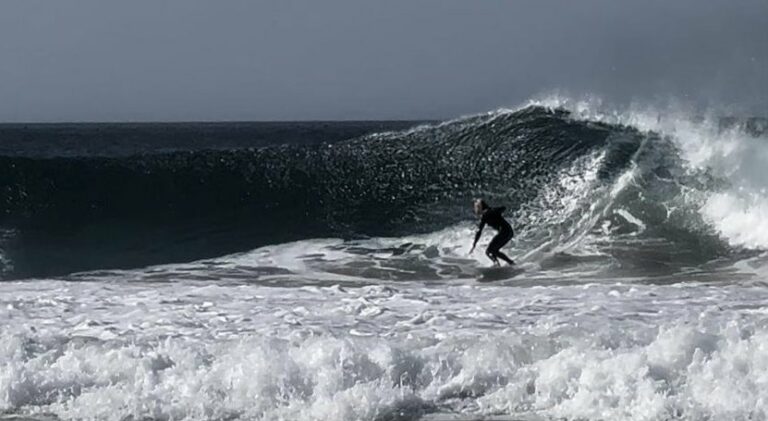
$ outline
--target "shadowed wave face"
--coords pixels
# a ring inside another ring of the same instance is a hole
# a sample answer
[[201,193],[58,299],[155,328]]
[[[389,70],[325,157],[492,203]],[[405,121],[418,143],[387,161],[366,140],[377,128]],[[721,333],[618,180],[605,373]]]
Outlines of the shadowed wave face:
[[[471,219],[471,199],[478,196],[507,205],[523,245],[535,250],[554,240],[567,243],[592,230],[633,234],[682,242],[692,248],[686,259],[701,263],[730,251],[685,210],[685,203],[670,206],[687,189],[701,192],[717,184],[715,177],[683,171],[675,146],[663,136],[629,127],[573,118],[569,111],[533,106],[512,112],[500,112],[443,123],[331,142],[273,145],[254,148],[204,149],[110,156],[87,154],[56,157],[0,156],[0,222],[3,277],[12,278],[63,274],[101,268],[125,268],[211,257],[280,242],[323,237],[360,238],[379,236],[394,237],[432,232]],[[590,175],[589,191],[575,192],[568,180],[585,178]],[[630,252],[613,247],[617,254]]]

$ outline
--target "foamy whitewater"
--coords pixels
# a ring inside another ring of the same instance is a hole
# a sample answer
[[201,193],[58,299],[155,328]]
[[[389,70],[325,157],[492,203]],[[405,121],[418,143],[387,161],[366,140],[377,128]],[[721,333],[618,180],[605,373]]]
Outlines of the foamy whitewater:
[[[352,180],[317,185],[324,211],[308,216],[336,228],[292,241],[269,242],[253,250],[213,258],[119,270],[107,269],[0,282],[0,419],[141,420],[768,420],[768,219],[768,143],[764,132],[751,133],[738,123],[725,128],[709,120],[647,110],[606,113],[589,103],[550,99],[529,106],[336,143],[309,155],[313,163],[323,160],[334,165],[311,167],[294,151],[259,151],[261,162],[274,155],[302,172],[279,170],[289,186],[315,186],[319,178]],[[506,205],[517,236],[505,249],[518,264],[514,269],[490,270],[481,249],[469,255],[474,230],[469,199],[479,194]],[[372,209],[402,200],[425,204],[399,213],[394,208],[366,220]],[[366,157],[371,173],[349,166],[356,155]],[[280,226],[278,217],[264,212],[263,224]],[[277,194],[275,177],[264,194]],[[328,204],[341,197],[349,199],[338,208]],[[142,172],[156,163],[141,161]]]

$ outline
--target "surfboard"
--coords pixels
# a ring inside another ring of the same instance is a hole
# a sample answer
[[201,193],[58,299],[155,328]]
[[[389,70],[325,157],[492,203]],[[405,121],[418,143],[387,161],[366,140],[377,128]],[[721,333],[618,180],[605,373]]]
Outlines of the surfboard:
[[521,267],[514,265],[510,266],[497,266],[478,268],[477,279],[478,282],[490,282],[510,279],[525,271]]
[[465,414],[443,413],[431,413],[419,418],[418,421],[544,421],[545,419],[533,414],[507,415],[479,415]]

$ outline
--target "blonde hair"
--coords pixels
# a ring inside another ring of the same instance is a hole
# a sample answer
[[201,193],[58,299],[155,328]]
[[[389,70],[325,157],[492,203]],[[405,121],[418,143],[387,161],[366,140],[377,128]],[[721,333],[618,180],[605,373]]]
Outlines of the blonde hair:
[[475,213],[478,215],[482,213],[482,212],[490,207],[487,204],[484,200],[480,198],[476,198],[473,204]]

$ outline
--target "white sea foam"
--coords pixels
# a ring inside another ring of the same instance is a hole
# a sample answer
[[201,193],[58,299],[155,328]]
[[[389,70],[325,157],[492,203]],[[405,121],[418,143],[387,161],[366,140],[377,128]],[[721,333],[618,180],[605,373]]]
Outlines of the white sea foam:
[[702,210],[709,220],[713,222],[721,233],[729,239],[732,243],[753,248],[768,248],[768,195],[751,193],[741,194],[734,192],[722,192],[711,195],[703,206]]
[[768,414],[768,318],[766,289],[756,287],[683,285],[663,286],[597,285],[525,288],[461,284],[428,286],[395,284],[352,288],[335,286],[269,287],[250,284],[156,283],[83,283],[38,281],[0,284],[0,317],[3,327],[0,344],[0,409],[18,413],[53,413],[64,419],[270,419],[360,420],[417,418],[424,413],[438,411],[525,416],[530,414],[561,419],[655,420],[764,419]]

